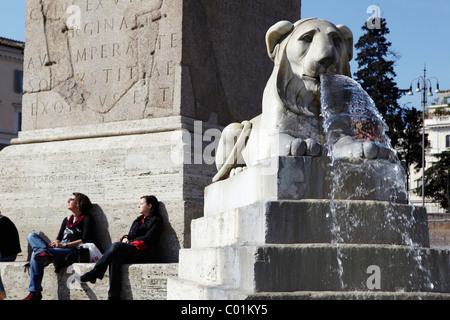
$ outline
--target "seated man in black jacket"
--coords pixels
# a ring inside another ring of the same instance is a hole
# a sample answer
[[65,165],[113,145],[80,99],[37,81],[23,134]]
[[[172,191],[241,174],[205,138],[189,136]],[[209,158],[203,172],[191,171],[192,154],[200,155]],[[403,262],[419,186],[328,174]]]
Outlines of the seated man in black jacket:
[[[14,223],[7,217],[2,215],[0,210],[0,262],[11,262],[16,260],[17,254],[21,252],[21,250],[18,231]],[[3,300],[6,296],[1,277],[0,274],[0,300]]]
[[80,281],[95,283],[97,279],[102,279],[109,265],[110,287],[108,293],[108,300],[116,300],[120,299],[121,283],[121,267],[123,264],[156,262],[158,258],[157,249],[162,227],[162,219],[159,212],[159,202],[155,196],[143,196],[140,200],[139,210],[141,215],[132,223],[129,233],[121,238],[119,242],[114,242],[97,263],[92,270],[81,276]]

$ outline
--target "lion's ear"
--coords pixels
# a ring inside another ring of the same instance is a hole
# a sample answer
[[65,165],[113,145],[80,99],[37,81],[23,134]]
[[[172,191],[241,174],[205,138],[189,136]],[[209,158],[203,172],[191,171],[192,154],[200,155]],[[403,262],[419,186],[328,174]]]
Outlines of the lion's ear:
[[353,57],[353,34],[350,29],[346,26],[341,24],[336,26],[340,31],[340,32],[344,39],[344,42],[346,46],[348,53],[349,57],[349,61],[351,61]]
[[274,61],[276,54],[275,49],[278,44],[283,40],[285,36],[291,32],[294,28],[294,26],[291,22],[287,21],[280,21],[274,25],[267,31],[266,36],[266,41],[267,51],[270,58]]

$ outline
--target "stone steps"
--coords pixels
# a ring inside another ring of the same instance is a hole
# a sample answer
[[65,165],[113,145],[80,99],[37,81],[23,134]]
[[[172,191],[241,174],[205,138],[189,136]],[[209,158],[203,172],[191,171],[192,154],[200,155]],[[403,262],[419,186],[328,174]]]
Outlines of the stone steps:
[[204,217],[191,221],[191,248],[179,250],[179,276],[168,280],[168,299],[414,299],[429,298],[450,299],[450,250],[431,248],[426,211],[408,204],[402,196],[402,171],[399,165],[383,161],[368,161],[357,165],[351,163],[340,181],[341,188],[330,198],[330,174],[327,158],[289,157],[270,159],[272,172],[263,164],[255,165],[228,179],[211,184],[205,190]]
[[[43,282],[43,300],[106,300],[109,286],[109,277],[107,271],[103,280],[98,280],[95,284],[79,282],[79,276],[92,269],[94,263],[76,263],[66,269],[64,269],[57,275],[52,264],[46,267]],[[129,300],[166,300],[167,296],[167,279],[170,277],[176,277],[178,273],[178,263],[162,264],[141,264],[123,265],[122,270],[122,299]],[[22,300],[28,293],[28,288],[30,276],[28,270],[24,268],[25,262],[2,262],[0,265],[0,271],[7,296],[6,300]]]
[[250,295],[247,299],[258,300],[450,300],[450,294],[446,293],[424,292],[392,292],[370,291],[348,291],[350,292],[342,291],[307,291],[305,292],[296,292],[268,293],[264,292]]
[[[183,279],[169,278],[168,283],[173,290],[168,291],[168,299],[173,300],[180,299],[180,292],[185,297],[189,296],[189,300],[284,300],[450,300],[450,293],[426,292],[409,292],[377,291],[304,291],[282,292],[260,292],[256,293],[248,292],[244,292],[224,286],[206,286],[187,280]],[[173,298],[170,293],[176,291],[178,292]]]
[[[450,293],[450,281],[446,275],[450,273],[450,256],[447,250],[390,245],[344,244],[291,244],[229,247],[184,249],[180,251],[180,278],[205,286],[232,288],[244,292],[285,292],[308,291],[366,291],[371,290],[411,292],[431,292]],[[372,287],[374,270],[378,270],[379,288]]]

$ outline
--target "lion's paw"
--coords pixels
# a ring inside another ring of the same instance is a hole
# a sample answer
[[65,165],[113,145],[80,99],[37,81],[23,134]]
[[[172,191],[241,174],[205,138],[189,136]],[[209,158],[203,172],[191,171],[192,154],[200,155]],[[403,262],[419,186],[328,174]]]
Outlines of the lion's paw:
[[338,140],[333,146],[333,153],[336,158],[355,158],[378,159],[391,159],[395,158],[394,152],[389,148],[382,146],[371,141],[360,142],[355,140],[352,136],[347,136]]
[[312,139],[309,139],[303,140],[299,138],[295,138],[297,139],[292,140],[290,147],[290,154],[293,156],[318,156],[322,155],[323,147],[322,145]]
[[247,166],[241,166],[243,167],[238,167],[231,169],[229,176],[230,177],[234,176],[238,174],[247,169]]
[[396,156],[393,150],[384,146],[381,146],[375,143],[370,141],[367,141],[363,143],[364,156],[369,159],[394,159],[397,157]]

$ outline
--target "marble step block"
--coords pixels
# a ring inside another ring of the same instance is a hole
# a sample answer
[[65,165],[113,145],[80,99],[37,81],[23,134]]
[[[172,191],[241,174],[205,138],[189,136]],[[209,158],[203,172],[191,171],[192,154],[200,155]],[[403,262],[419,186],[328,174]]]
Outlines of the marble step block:
[[346,175],[341,175],[335,183],[331,182],[335,171],[330,165],[330,157],[295,157],[288,156],[270,158],[237,174],[231,178],[211,184],[205,188],[205,207],[204,212],[205,216],[212,215],[260,201],[279,200],[331,199],[331,190],[334,189],[334,200],[366,200],[387,201],[404,204],[408,203],[404,182],[404,172],[400,165],[386,160],[367,160],[360,164],[346,163],[341,163],[340,166],[345,166]]
[[[186,286],[191,283],[206,290],[212,288],[235,291],[245,294],[263,292],[336,291],[426,292],[449,293],[450,284],[446,275],[450,272],[450,258],[448,251],[433,249],[391,245],[317,244],[296,244],[294,245],[275,245],[190,249],[183,249],[180,253],[179,279],[171,279],[172,283],[181,282]],[[181,299],[188,297],[176,296],[173,291],[169,297]],[[184,290],[174,290],[180,293]]]
[[[302,243],[325,243],[338,242],[368,244],[387,244],[429,246],[429,239],[426,213],[424,209],[408,205],[376,201],[343,201],[317,200],[302,200],[298,201],[263,201],[214,215],[208,216],[193,220],[191,224],[191,244],[193,248],[217,247],[239,245],[249,245],[269,243],[281,244]],[[332,205],[337,213],[333,214],[331,210]]]
[[[202,286],[196,283],[186,280],[173,278],[168,278],[168,285],[176,290],[168,292],[168,300],[178,299],[191,300],[322,300],[416,300],[450,300],[450,293],[425,292],[408,292],[376,291],[305,291],[283,292],[259,292],[257,293],[243,292],[224,286]],[[173,291],[177,291],[177,295],[172,296]]]

